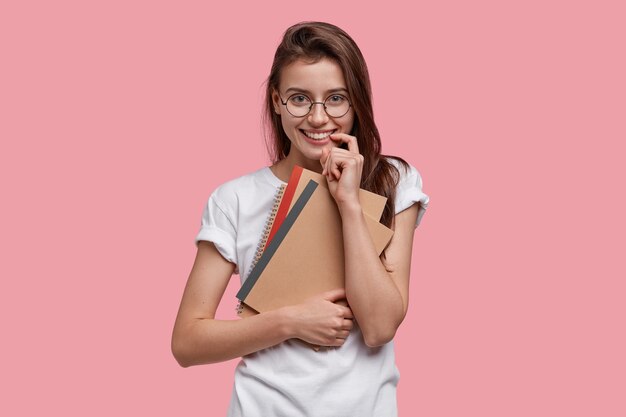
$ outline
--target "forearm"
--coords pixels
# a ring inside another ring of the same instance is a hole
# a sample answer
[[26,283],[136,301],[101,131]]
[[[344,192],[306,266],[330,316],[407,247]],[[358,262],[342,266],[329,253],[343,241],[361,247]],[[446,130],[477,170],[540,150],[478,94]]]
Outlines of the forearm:
[[184,367],[220,362],[243,356],[280,343],[291,337],[291,329],[284,311],[280,309],[241,319],[233,320],[196,319],[184,326],[176,327],[172,339],[172,351],[179,364]]
[[345,279],[346,297],[364,336],[366,344],[373,346],[381,345],[392,339],[403,318],[403,302],[401,294],[385,268],[377,253],[366,225],[364,215],[359,205],[340,207],[342,218],[343,237],[345,260]]

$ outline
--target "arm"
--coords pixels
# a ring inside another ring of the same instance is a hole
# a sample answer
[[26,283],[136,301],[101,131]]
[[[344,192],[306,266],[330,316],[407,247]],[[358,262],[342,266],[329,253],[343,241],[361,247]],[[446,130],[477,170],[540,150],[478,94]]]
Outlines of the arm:
[[330,292],[314,297],[302,304],[287,307],[241,319],[229,320],[215,320],[215,312],[236,266],[225,260],[211,242],[200,241],[195,261],[186,286],[173,330],[171,345],[172,352],[178,363],[183,367],[224,361],[243,356],[277,344],[289,338],[297,337],[317,345],[336,346],[342,345],[352,326],[350,308],[333,303],[346,295],[344,290]]
[[341,214],[342,220],[345,262],[345,284],[347,300],[361,328],[365,342],[370,347],[379,346],[392,340],[408,309],[408,290],[413,237],[419,207],[415,204],[394,216],[395,232],[390,243],[386,249],[386,265],[391,272],[387,272],[382,260],[378,257],[365,223],[358,195],[363,166],[364,157],[359,153],[357,138],[343,133],[329,135],[332,140],[347,143],[348,151],[335,146],[329,150],[323,149],[320,162],[323,167],[322,174],[326,176],[330,193],[334,198]]
[[[344,239],[346,294],[350,307],[361,328],[366,344],[371,347],[382,345],[392,340],[408,309],[410,266],[414,231],[419,207],[415,204],[395,216],[395,231],[391,241],[386,250],[386,264],[377,255],[366,225],[360,205],[349,205],[339,206],[342,217]],[[385,264],[390,268],[391,272],[386,271]]]

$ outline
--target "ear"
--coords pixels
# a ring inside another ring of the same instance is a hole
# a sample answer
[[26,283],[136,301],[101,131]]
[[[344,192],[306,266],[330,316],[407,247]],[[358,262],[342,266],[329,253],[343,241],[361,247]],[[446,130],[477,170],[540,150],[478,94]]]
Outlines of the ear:
[[273,107],[273,109],[275,113],[280,115],[280,108],[282,104],[281,103],[280,98],[278,92],[274,89],[272,88],[271,92]]

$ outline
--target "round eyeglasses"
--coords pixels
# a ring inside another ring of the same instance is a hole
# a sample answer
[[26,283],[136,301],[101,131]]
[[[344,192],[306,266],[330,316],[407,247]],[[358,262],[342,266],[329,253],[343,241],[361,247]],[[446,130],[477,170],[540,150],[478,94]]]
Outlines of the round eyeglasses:
[[324,102],[313,102],[310,98],[305,95],[300,93],[296,93],[288,97],[286,101],[283,101],[282,97],[279,96],[282,104],[286,106],[287,111],[294,117],[303,117],[309,114],[314,104],[322,104],[326,113],[331,117],[336,118],[342,117],[350,111],[351,103],[345,96],[338,94],[329,95]]

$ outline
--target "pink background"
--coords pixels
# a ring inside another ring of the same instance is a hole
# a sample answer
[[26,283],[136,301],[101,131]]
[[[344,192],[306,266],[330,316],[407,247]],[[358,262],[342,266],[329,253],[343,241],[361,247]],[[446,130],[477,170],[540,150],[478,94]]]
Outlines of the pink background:
[[[620,1],[422,1],[413,6],[383,2],[372,7],[356,1],[226,3],[141,1],[12,1],[0,5],[0,170],[2,185],[0,288],[2,415],[84,415],[224,416],[237,361],[180,369],[170,352],[170,335],[185,281],[192,265],[202,208],[210,192],[220,183],[268,164],[259,124],[263,84],[283,30],[300,20],[326,20],[346,29],[361,47],[371,71],[376,115],[386,153],[402,155],[419,169],[432,203],[415,235],[410,311],[395,340],[401,377],[398,394],[401,416],[626,416],[624,216],[624,159],[626,83],[624,7]],[[218,318],[233,318],[238,277],[233,278]]]

